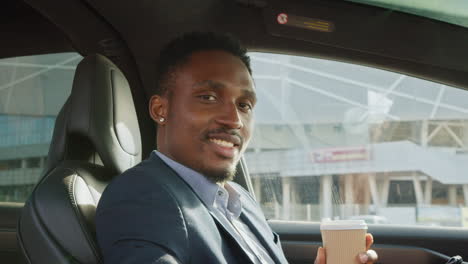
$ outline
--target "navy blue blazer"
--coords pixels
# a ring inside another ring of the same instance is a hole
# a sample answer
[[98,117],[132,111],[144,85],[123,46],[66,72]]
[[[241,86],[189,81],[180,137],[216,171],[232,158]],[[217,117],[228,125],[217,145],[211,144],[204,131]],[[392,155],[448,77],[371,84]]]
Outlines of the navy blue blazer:
[[[171,168],[164,163],[156,154],[152,153],[149,159],[144,161],[115,178],[105,190],[100,200],[96,214],[96,229],[98,242],[105,262],[114,264],[151,263],[252,263],[241,244],[236,241],[232,235],[236,232],[226,220],[218,218],[209,211],[188,184]],[[288,263],[281,248],[279,236],[273,232],[267,223],[259,205],[246,190],[236,184],[231,184],[241,195],[241,200],[243,207],[241,218],[251,229],[276,263]]]

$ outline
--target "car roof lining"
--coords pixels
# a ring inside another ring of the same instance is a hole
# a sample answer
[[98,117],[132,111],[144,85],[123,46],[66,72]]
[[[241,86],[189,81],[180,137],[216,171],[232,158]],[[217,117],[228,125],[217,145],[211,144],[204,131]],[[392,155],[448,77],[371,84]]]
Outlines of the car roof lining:
[[[468,89],[468,63],[468,49],[463,48],[468,42],[468,29],[411,15],[339,0],[274,0],[249,2],[264,2],[268,4],[264,9],[254,5],[239,4],[240,0],[206,0],[201,2],[196,0],[172,1],[139,1],[135,2],[103,0],[99,1],[81,0],[24,0],[29,4],[14,0],[7,0],[2,2],[2,14],[11,14],[2,18],[1,31],[7,41],[0,53],[0,58],[77,50],[82,55],[98,53],[108,56],[120,67],[127,77],[133,89],[140,90],[134,97],[139,119],[144,120],[140,124],[145,155],[154,147],[154,127],[146,113],[147,99],[140,95],[142,86],[146,91],[146,96],[150,95],[151,88],[155,86],[154,73],[156,60],[160,50],[174,36],[190,31],[213,31],[228,32],[238,37],[249,50],[316,57],[365,65],[389,70],[462,88]],[[344,28],[358,30],[338,31],[325,35],[299,28],[286,29],[275,23],[275,16],[278,11],[316,18],[328,19],[338,25],[347,24]],[[359,20],[380,21],[387,31],[374,30],[369,35],[369,26],[361,29],[352,14],[359,14]],[[404,34],[400,31],[407,21],[412,21],[411,29],[419,34]],[[399,42],[398,38],[402,33],[406,42]],[[392,41],[385,41],[389,36],[393,37]],[[431,37],[438,43],[430,43]],[[385,21],[390,16],[394,21]]]
[[2,48],[0,52],[0,58],[34,55],[63,52],[68,52],[74,50],[69,40],[61,30],[50,21],[40,14],[35,10],[22,1],[12,0],[5,0],[1,2],[0,15],[0,30],[2,37]]
[[[360,4],[337,0],[327,1],[318,0],[302,1],[290,1],[272,0],[266,1],[267,7],[263,9],[239,4],[235,1],[225,1],[209,0],[203,2],[186,0],[181,10],[181,4],[162,1],[128,3],[105,0],[99,2],[82,0],[63,0],[76,3],[80,1],[86,6],[102,16],[122,37],[129,47],[139,67],[141,77],[148,94],[149,87],[154,87],[153,73],[155,68],[154,63],[162,46],[169,40],[182,32],[197,30],[208,30],[229,32],[239,37],[251,51],[271,52],[315,57],[353,63],[385,69],[462,88],[468,88],[468,81],[466,77],[468,70],[468,51],[465,47],[468,42],[468,29],[461,27],[408,14]],[[91,37],[80,33],[66,32],[73,37],[72,41],[56,26],[22,1],[7,0],[2,3],[2,34],[7,40],[1,52],[0,57],[70,51],[74,49],[71,44],[84,54],[97,52],[95,46],[83,46]],[[326,33],[291,27],[286,27],[276,23],[275,16],[279,12],[332,21],[337,26],[334,33]],[[55,12],[51,8],[48,0],[41,0],[44,4],[45,12]],[[134,25],[147,25],[137,31]],[[58,25],[61,21],[52,21]],[[65,11],[63,17],[69,16]],[[80,22],[75,21],[77,27]]]
[[[267,7],[263,9],[251,6],[240,5],[235,1],[224,1],[208,0],[201,3],[197,1],[186,1],[182,4],[177,2],[157,1],[132,3],[130,8],[127,3],[105,0],[97,2],[88,1],[124,38],[132,51],[139,66],[144,85],[147,89],[155,86],[153,75],[158,52],[167,41],[184,32],[196,30],[205,30],[229,32],[240,38],[250,50],[309,56],[355,63],[389,70],[462,88],[468,88],[468,82],[466,77],[468,50],[463,47],[468,41],[468,29],[450,24],[399,12],[388,11],[382,8],[342,1],[322,1],[318,0],[296,1],[269,0]],[[316,32],[299,28],[285,27],[276,23],[275,16],[279,11],[333,21],[337,26],[337,30],[332,33]],[[136,31],[134,25],[145,25]]]

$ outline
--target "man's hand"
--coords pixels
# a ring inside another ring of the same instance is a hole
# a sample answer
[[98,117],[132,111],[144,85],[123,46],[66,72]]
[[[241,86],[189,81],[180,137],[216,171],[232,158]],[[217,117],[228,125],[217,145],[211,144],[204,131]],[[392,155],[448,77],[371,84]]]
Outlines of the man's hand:
[[[377,259],[378,258],[377,253],[373,250],[369,250],[372,245],[374,241],[373,242],[373,237],[369,232],[366,236],[366,252],[363,252],[359,254],[356,258],[356,263],[370,264],[374,263]],[[320,247],[319,248],[317,254],[316,260],[315,260],[314,264],[326,264],[326,253],[324,248]]]

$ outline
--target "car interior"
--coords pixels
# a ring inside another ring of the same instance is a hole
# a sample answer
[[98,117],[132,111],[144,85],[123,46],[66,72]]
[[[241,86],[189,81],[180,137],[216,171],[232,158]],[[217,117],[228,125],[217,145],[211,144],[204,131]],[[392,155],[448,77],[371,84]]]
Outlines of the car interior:
[[[237,37],[252,52],[264,52],[317,58],[356,64],[404,74],[462,89],[468,89],[468,28],[390,8],[343,0],[191,0],[173,1],[47,0],[6,0],[1,3],[0,30],[2,37],[0,59],[37,55],[73,52],[84,58],[77,62],[70,94],[61,106],[55,122],[46,161],[26,202],[0,202],[0,259],[2,263],[104,263],[95,238],[94,215],[100,196],[111,179],[146,158],[155,148],[156,129],[148,114],[148,99],[155,82],[154,76],[155,62],[162,47],[172,39],[184,32],[199,31],[227,32]],[[445,263],[450,256],[459,255],[468,260],[468,229],[425,226],[385,224],[369,224],[369,231],[375,238],[374,248],[379,255],[378,263],[415,263],[428,264]],[[284,252],[290,263],[313,263],[317,249],[321,245],[320,222],[271,219],[269,223],[274,231],[280,235]],[[254,189],[247,163],[244,159],[239,163],[235,181],[252,193]],[[328,22],[326,27],[315,30],[301,24],[304,19],[317,19]],[[284,26],[278,14],[288,14],[292,24]]]

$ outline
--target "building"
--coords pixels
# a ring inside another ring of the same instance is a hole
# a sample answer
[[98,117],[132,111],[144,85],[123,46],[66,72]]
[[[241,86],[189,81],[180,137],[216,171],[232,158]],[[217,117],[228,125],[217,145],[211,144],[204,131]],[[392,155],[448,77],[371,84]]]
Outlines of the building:
[[[259,101],[255,110],[256,126],[253,139],[245,156],[252,179],[256,195],[270,218],[286,219],[318,220],[323,217],[348,218],[352,216],[373,214],[385,216],[393,223],[405,219],[409,223],[435,222],[442,225],[460,225],[449,221],[427,218],[429,210],[437,210],[460,219],[464,207],[468,207],[468,133],[468,92],[462,90],[391,72],[327,60],[279,55],[254,53],[251,58]],[[74,71],[81,57],[74,53],[24,57],[0,60],[0,201],[23,202],[40,177],[47,155],[56,115],[70,93]],[[405,218],[395,214],[394,208],[406,212]]]

